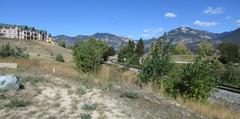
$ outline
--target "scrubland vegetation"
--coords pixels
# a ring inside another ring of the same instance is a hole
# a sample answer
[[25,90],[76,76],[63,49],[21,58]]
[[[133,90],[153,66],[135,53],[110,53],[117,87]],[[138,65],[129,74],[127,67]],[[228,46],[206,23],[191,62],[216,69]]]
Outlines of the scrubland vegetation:
[[[177,65],[173,63],[172,54],[191,54],[189,50],[182,45],[177,47],[169,40],[163,36],[158,39],[152,46],[147,56],[140,65],[140,59],[143,53],[137,53],[140,51],[133,41],[129,41],[128,44],[122,47],[118,55],[118,61],[123,63],[140,66],[144,67],[138,76],[139,80],[135,83],[141,87],[147,87],[150,83],[158,92],[155,93],[160,93],[162,89],[162,93],[174,98],[178,101],[180,96],[184,101],[179,101],[184,105],[202,114],[211,118],[226,118],[226,113],[220,116],[215,113],[217,110],[209,111],[216,106],[223,110],[228,110],[223,106],[218,106],[214,104],[209,104],[207,100],[210,95],[213,91],[216,84],[225,82],[234,82],[239,84],[238,78],[235,72],[237,70],[229,70],[230,67],[232,67],[231,63],[237,60],[232,60],[230,56],[222,54],[224,50],[220,49],[220,59],[225,58],[229,58],[231,59],[225,59],[229,62],[226,64],[222,64],[222,60],[218,60],[217,56],[213,56],[214,52],[214,48],[212,44],[208,42],[201,42],[198,46],[195,57],[192,63],[184,65]],[[123,93],[121,97],[125,96],[131,98],[138,97],[133,93]],[[233,53],[240,54],[238,50],[232,50]],[[231,116],[231,118],[236,118],[235,116]],[[228,47],[232,47],[231,43]],[[81,50],[77,50],[77,52],[81,52]],[[189,102],[197,102],[195,103],[187,103]],[[232,114],[231,110],[228,114]],[[88,66],[92,64],[89,62]],[[223,68],[226,70],[219,70]],[[137,43],[140,44],[141,40]],[[80,59],[84,61],[84,58]],[[101,61],[99,57],[99,62]],[[91,65],[94,67],[96,65]],[[81,69],[85,69],[83,68],[79,67]]]
[[[100,41],[93,39],[87,41],[81,42],[73,47],[73,58],[70,60],[68,56],[72,53],[71,51],[63,52],[68,49],[57,47],[53,50],[49,49],[45,46],[46,51],[36,52],[40,54],[40,57],[36,57],[36,53],[26,50],[30,54],[30,58],[20,58],[8,57],[0,59],[1,62],[16,62],[18,65],[18,69],[1,69],[1,74],[15,74],[19,76],[25,89],[12,93],[1,92],[0,95],[1,104],[0,109],[3,118],[15,118],[10,113],[15,112],[15,116],[24,118],[26,114],[33,117],[56,118],[80,118],[84,119],[95,118],[129,118],[133,117],[140,118],[158,118],[164,115],[164,118],[200,118],[200,115],[210,118],[229,119],[236,119],[240,116],[238,112],[227,106],[214,103],[207,100],[209,95],[214,87],[214,84],[226,81],[222,79],[230,79],[234,84],[238,84],[238,72],[234,72],[238,66],[236,66],[232,63],[223,64],[212,56],[205,55],[205,53],[210,51],[205,49],[198,55],[194,56],[193,64],[175,64],[172,62],[176,51],[176,45],[164,37],[160,37],[152,46],[150,51],[146,57],[142,58],[144,53],[140,49],[136,48],[141,46],[136,45],[132,50],[132,54],[128,56],[135,56],[139,59],[143,58],[142,63],[138,60],[132,60],[132,57],[124,56],[126,62],[121,62],[135,65],[134,61],[139,66],[143,66],[143,70],[138,74],[127,69],[115,66],[103,64],[109,56],[115,54],[107,45]],[[59,51],[56,50],[62,50],[65,62],[56,62]],[[149,115],[142,112],[149,111]],[[191,52],[187,48],[186,52]],[[188,55],[193,53],[187,53]]]
[[25,53],[26,49],[15,46],[14,48],[9,45],[9,43],[5,44],[2,44],[1,48],[0,49],[0,57],[4,58],[7,57],[14,57],[19,58],[24,57],[22,58],[27,58],[29,55]]

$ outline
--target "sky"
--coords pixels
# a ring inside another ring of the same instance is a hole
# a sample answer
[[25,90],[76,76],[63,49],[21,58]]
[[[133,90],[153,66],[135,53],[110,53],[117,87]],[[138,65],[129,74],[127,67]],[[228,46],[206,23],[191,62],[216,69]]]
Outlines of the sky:
[[185,26],[217,33],[234,30],[240,27],[240,0],[1,0],[0,5],[0,23],[35,26],[33,27],[46,30],[53,35],[58,35],[63,34],[71,36],[80,35],[91,35],[98,32],[103,33],[110,33],[131,38],[136,40],[140,38],[148,39],[153,37],[157,37],[161,35],[165,32],[167,32],[178,27]]

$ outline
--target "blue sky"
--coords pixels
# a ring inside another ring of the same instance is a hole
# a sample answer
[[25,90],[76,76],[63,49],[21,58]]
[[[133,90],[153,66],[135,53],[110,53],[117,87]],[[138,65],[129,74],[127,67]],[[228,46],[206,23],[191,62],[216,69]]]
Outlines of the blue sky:
[[134,39],[138,39],[141,37],[145,38],[145,39],[158,36],[165,32],[181,26],[188,26],[197,29],[205,30],[213,32],[217,32],[230,31],[240,27],[240,0],[1,0],[0,7],[0,23],[19,24],[24,24],[47,30],[54,35],[64,34],[74,36],[79,34],[86,35],[90,35],[99,32],[106,32],[129,37]]

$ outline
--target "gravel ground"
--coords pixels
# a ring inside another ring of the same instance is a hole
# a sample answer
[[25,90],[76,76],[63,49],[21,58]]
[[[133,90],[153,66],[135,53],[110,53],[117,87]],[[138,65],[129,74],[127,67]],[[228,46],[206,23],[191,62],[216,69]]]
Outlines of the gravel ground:
[[240,104],[240,94],[224,90],[218,89],[216,89],[216,92],[212,93],[211,97],[218,98],[216,99],[221,99],[227,102],[233,103]]
[[240,112],[240,94],[224,90],[220,89],[215,89],[217,90],[213,93],[211,95],[209,99],[217,103],[230,106],[231,107],[235,110],[239,112]]

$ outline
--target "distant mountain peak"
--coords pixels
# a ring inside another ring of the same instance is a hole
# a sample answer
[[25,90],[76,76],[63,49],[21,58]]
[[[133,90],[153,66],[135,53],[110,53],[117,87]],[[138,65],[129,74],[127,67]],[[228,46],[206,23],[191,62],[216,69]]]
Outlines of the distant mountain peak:
[[97,32],[99,33],[96,33],[92,35],[78,35],[74,37],[72,37],[64,35],[60,35],[53,37],[56,39],[56,43],[57,42],[62,39],[65,38],[68,45],[72,45],[78,41],[88,40],[88,39],[92,37],[98,39],[96,40],[101,40],[105,42],[110,46],[113,46],[116,50],[120,49],[120,47],[121,45],[126,43],[126,42],[131,39],[122,36],[118,36],[110,33],[103,33]]

